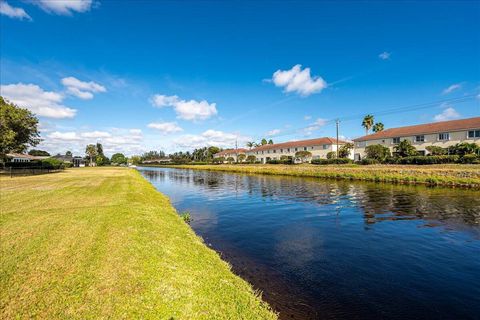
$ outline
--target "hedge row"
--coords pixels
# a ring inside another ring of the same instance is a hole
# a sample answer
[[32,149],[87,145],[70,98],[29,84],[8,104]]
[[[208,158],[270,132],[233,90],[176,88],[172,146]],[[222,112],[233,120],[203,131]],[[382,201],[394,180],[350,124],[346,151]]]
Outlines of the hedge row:
[[350,159],[346,158],[334,158],[332,159],[314,159],[310,162],[313,164],[321,165],[338,164],[349,164],[354,162]]
[[375,159],[370,159],[366,158],[356,162],[357,164],[366,165],[385,163],[386,164],[408,164],[417,165],[440,164],[457,163],[472,164],[476,164],[480,163],[480,157],[476,155],[472,154],[468,154],[463,156],[455,155],[422,156],[398,157],[388,158],[384,161],[380,161]]

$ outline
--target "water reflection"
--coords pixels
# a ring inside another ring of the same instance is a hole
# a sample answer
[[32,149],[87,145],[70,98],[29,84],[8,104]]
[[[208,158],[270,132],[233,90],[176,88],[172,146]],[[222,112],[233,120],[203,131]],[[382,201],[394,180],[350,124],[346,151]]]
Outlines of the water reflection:
[[480,199],[478,191],[330,181],[303,178],[232,174],[193,170],[181,170],[157,168],[139,168],[140,172],[162,192],[168,195],[179,211],[189,210],[193,216],[192,228],[225,259],[231,263],[235,271],[254,285],[284,318],[312,319],[317,318],[369,319],[374,318],[404,319],[427,318],[444,319],[475,318],[480,312]]

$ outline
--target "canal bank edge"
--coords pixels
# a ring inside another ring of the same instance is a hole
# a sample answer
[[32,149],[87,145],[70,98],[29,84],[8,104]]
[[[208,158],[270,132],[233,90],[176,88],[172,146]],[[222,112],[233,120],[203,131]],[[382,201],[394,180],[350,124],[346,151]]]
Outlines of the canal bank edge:
[[228,165],[224,164],[214,165],[144,165],[149,166],[167,167],[187,169],[218,171],[252,174],[284,175],[288,176],[311,177],[340,180],[353,180],[386,183],[401,184],[412,184],[432,186],[457,187],[480,189],[480,165],[436,165],[426,166],[404,165],[371,165],[367,166],[355,165],[323,165],[325,166],[307,164],[297,165],[282,165],[272,164],[268,165],[246,164],[236,164]]
[[0,225],[2,258],[1,270],[2,276],[0,318],[30,317],[51,318],[89,318],[93,317],[120,318],[140,317],[145,318],[205,319],[277,319],[276,315],[247,282],[236,276],[218,254],[207,246],[179,216],[167,197],[160,193],[134,169],[105,167],[70,169],[56,174],[12,178],[0,177],[2,192],[0,203],[3,217]]

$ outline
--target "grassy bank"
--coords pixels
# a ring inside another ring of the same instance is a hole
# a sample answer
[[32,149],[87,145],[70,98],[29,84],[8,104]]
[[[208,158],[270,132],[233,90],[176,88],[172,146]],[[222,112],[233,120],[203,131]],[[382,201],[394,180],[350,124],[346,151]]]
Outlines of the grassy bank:
[[54,174],[14,178],[0,177],[1,194],[0,241],[1,256],[0,279],[0,319],[28,318],[55,319],[74,318],[78,319],[99,318],[126,319],[134,318],[155,319],[270,319],[277,318],[258,297],[248,283],[233,274],[227,264],[212,250],[208,248],[180,218],[165,196],[159,193],[134,170],[125,168],[77,168]]
[[173,167],[194,169],[259,174],[284,175],[313,177],[333,179],[359,180],[368,181],[394,183],[438,185],[444,186],[461,187],[480,188],[480,165],[462,165],[458,164],[448,165],[431,165],[427,166],[405,165],[372,165],[368,166],[352,165],[311,165],[307,164],[299,165],[228,165],[224,164],[222,165],[178,165]]

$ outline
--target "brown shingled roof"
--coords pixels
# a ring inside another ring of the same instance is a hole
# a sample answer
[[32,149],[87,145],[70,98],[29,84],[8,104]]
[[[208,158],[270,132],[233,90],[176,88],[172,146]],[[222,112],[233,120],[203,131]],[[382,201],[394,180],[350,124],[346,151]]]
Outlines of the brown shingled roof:
[[239,153],[244,153],[248,150],[241,148],[237,148],[239,149],[227,149],[217,153],[216,155],[221,156],[234,154]]
[[423,124],[410,126],[387,129],[376,133],[354,139],[354,141],[361,141],[374,140],[378,139],[399,137],[446,132],[457,131],[472,129],[480,129],[480,117],[476,117],[474,118],[462,119]]
[[[304,140],[294,141],[272,144],[268,144],[257,147],[248,151],[258,151],[275,149],[282,148],[288,148],[301,147],[318,145],[331,144],[336,144],[336,138],[325,137],[320,138]],[[346,142],[342,140],[339,140],[339,144],[345,144]]]

